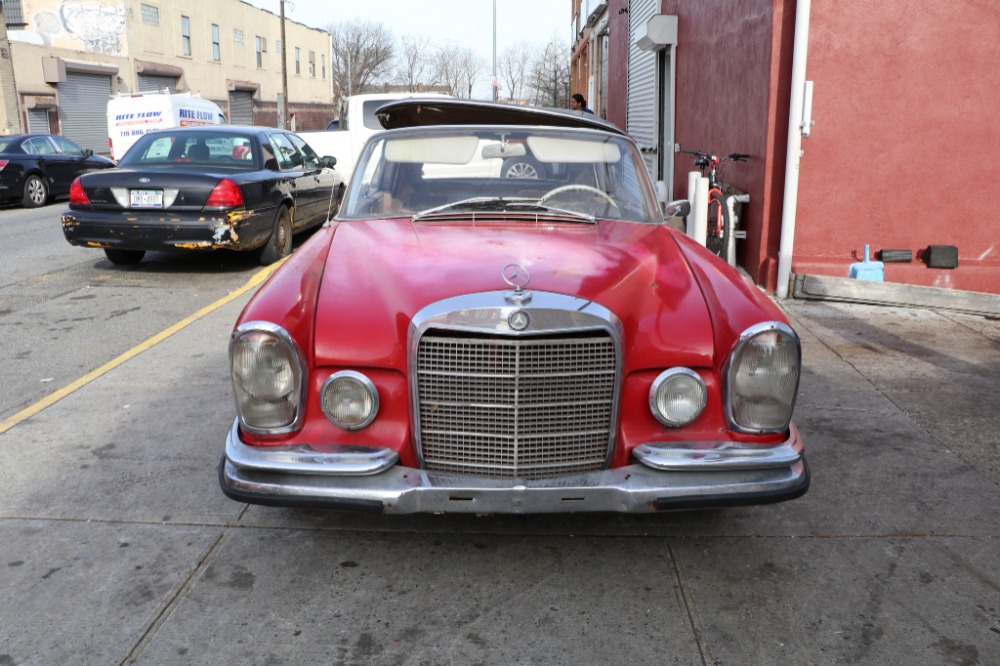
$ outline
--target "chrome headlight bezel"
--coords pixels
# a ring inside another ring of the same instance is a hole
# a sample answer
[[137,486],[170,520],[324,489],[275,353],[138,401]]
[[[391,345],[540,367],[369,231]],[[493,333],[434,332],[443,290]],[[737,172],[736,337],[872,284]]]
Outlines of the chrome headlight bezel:
[[[240,325],[232,333],[228,351],[231,379],[237,414],[241,430],[255,435],[278,435],[290,433],[300,429],[305,417],[304,401],[308,383],[308,367],[300,350],[292,337],[283,327],[268,321],[250,321]],[[238,385],[234,363],[234,356],[240,344],[248,335],[260,334],[270,337],[274,344],[281,345],[293,376],[292,380],[293,386],[285,395],[289,407],[293,412],[293,416],[280,426],[263,426],[256,424],[249,414],[249,405],[241,402],[242,391]]]
[[[651,385],[648,398],[650,410],[654,417],[663,425],[672,428],[678,428],[683,427],[697,420],[703,412],[707,403],[708,392],[704,380],[694,371],[685,367],[673,367],[659,374]],[[698,407],[695,412],[686,418],[674,418],[660,410],[660,391],[678,383],[692,383],[700,395],[692,395]]]
[[[750,434],[775,434],[787,432],[790,425],[797,396],[799,383],[801,376],[801,343],[795,331],[786,323],[775,321],[768,321],[751,326],[742,333],[734,344],[723,369],[724,385],[724,399],[727,421],[730,428],[735,431]],[[765,335],[779,335],[784,344],[794,344],[794,381],[787,399],[783,407],[785,411],[784,417],[780,422],[776,421],[765,426],[756,426],[741,422],[735,402],[739,398],[735,386],[738,374],[742,369],[743,355],[754,341]]]
[[[344,370],[333,373],[324,383],[319,394],[320,408],[324,415],[335,425],[349,431],[359,430],[371,424],[377,416],[379,409],[379,394],[376,386],[367,376],[359,372],[351,370]],[[345,381],[355,385],[368,394],[371,405],[370,411],[365,418],[355,423],[346,423],[339,420],[328,410],[326,402],[327,393],[335,382]]]

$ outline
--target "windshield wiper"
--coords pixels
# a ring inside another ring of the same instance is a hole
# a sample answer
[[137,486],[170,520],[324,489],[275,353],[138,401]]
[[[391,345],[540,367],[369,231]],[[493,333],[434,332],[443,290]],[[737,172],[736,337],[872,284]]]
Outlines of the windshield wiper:
[[413,215],[412,220],[416,221],[444,214],[450,216],[464,211],[479,212],[483,211],[488,212],[540,212],[554,214],[581,221],[594,222],[596,217],[575,211],[550,206],[540,203],[538,199],[524,198],[484,197],[474,197],[439,206],[419,212]]

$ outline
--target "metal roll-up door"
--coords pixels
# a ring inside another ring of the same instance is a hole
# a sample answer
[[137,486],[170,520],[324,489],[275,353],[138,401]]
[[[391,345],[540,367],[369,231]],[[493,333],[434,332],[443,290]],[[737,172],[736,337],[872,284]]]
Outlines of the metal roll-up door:
[[59,96],[59,112],[63,135],[84,148],[91,148],[95,153],[106,154],[110,153],[107,119],[107,104],[111,94],[111,80],[110,76],[76,73],[67,73],[67,82],[58,84]]
[[138,92],[162,92],[166,88],[171,95],[177,93],[177,84],[178,80],[176,77],[162,76],[156,76],[139,74],[137,82]]
[[229,103],[230,107],[229,122],[236,125],[254,125],[253,110],[253,93],[248,91],[234,91],[229,93]]
[[657,92],[657,57],[655,52],[641,50],[636,43],[637,38],[642,34],[648,21],[656,14],[660,4],[657,0],[632,0],[629,6],[630,35],[629,48],[627,131],[640,146],[647,169],[654,180],[656,179],[658,155]]
[[30,109],[27,111],[28,121],[28,133],[50,133],[50,127],[48,109],[43,108],[41,109]]

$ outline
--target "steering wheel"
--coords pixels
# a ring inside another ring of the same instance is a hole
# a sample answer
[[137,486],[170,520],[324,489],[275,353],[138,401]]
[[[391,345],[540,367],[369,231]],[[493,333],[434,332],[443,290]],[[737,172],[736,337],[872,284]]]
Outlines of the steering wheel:
[[[609,206],[613,206],[616,210],[620,210],[618,204],[605,192],[592,186],[581,184],[568,184],[553,189],[542,196],[539,200],[539,204],[544,204],[550,199],[564,192],[578,190],[588,192],[606,200]],[[607,212],[611,212],[609,208]]]

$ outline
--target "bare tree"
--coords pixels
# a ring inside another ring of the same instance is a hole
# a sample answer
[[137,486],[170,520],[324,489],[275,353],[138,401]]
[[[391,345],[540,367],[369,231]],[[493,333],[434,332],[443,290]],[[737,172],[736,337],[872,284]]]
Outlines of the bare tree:
[[429,46],[429,40],[425,37],[416,38],[409,35],[401,37],[400,48],[397,57],[395,80],[409,92],[416,92],[418,84],[422,83],[429,85],[433,84],[433,74],[434,64]]
[[509,99],[518,100],[524,97],[524,90],[531,64],[536,58],[537,49],[525,42],[520,42],[504,50],[499,56],[497,66],[498,70],[497,74],[504,85]]
[[332,38],[332,59],[331,63],[335,98],[341,100],[350,95],[377,91],[391,79],[395,45],[395,40],[391,31],[380,23],[353,21],[352,22],[327,26]]
[[532,64],[528,78],[527,86],[533,104],[540,106],[568,107],[569,100],[570,68],[569,48],[561,44],[549,43]]
[[482,58],[478,56],[471,49],[458,47],[449,45],[437,51],[435,77],[438,82],[448,86],[451,93],[457,97],[471,98],[473,88],[485,69],[485,64]]

